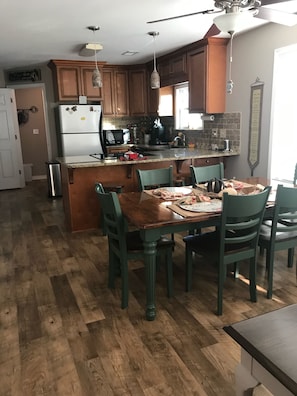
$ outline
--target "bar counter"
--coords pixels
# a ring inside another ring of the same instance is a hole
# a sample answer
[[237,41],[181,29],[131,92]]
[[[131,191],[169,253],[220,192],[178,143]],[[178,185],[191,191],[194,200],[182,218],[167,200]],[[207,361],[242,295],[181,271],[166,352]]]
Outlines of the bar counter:
[[63,203],[64,207],[66,226],[68,230],[72,232],[93,229],[100,227],[100,209],[98,200],[94,188],[95,182],[101,182],[105,187],[116,186],[121,186],[123,191],[127,192],[138,190],[137,169],[154,169],[173,166],[174,180],[186,184],[190,183],[190,165],[197,166],[204,166],[216,164],[220,162],[224,162],[225,167],[227,158],[231,156],[237,156],[241,153],[230,151],[226,152],[187,148],[173,148],[169,149],[153,151],[148,151],[144,158],[135,160],[123,161],[118,159],[112,160],[101,160],[87,155],[83,156],[63,157],[56,158],[61,165]]

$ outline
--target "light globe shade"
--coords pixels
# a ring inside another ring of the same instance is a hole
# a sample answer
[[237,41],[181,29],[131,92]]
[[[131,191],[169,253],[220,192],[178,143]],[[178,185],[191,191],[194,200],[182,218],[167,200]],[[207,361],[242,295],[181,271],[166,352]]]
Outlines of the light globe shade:
[[99,87],[97,88],[101,88],[103,84],[102,83],[102,77],[100,71],[98,69],[94,69],[93,71],[92,78],[92,84],[94,88]]
[[153,70],[152,74],[151,75],[151,89],[156,89],[160,88],[160,76],[157,70]]
[[254,13],[242,11],[243,12],[235,12],[223,14],[217,17],[215,17],[213,21],[216,26],[223,32],[237,32],[250,26]]

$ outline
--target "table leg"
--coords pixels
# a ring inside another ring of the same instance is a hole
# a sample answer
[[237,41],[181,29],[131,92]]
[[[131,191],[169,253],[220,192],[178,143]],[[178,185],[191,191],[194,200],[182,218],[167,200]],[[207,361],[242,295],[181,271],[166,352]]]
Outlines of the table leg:
[[144,241],[144,248],[145,266],[146,288],[146,320],[150,321],[154,320],[156,315],[155,298],[155,289],[156,267],[156,249],[157,241]]

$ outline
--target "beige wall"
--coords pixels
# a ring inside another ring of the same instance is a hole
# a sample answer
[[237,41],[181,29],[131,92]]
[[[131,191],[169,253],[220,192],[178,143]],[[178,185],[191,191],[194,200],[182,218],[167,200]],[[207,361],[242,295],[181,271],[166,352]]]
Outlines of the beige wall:
[[[42,90],[39,86],[35,88],[16,89],[15,92],[18,112],[24,109],[24,114],[28,114],[28,121],[19,125],[23,160],[24,163],[33,163],[32,175],[35,176],[46,175],[46,170],[45,163],[48,159],[45,119],[43,107]],[[29,110],[33,105],[39,110],[35,113]],[[38,131],[38,134],[34,134],[33,130]]]
[[257,77],[264,82],[260,150],[260,162],[254,171],[254,176],[262,176],[270,177],[270,171],[269,156],[271,141],[270,125],[271,115],[274,56],[275,49],[284,47],[297,43],[297,26],[292,27],[288,27],[277,24],[271,23],[259,28],[237,36],[235,35],[233,46],[232,79],[234,82],[233,94],[227,94],[227,112],[242,112],[241,143],[241,156],[238,158],[233,158],[228,161],[228,167],[233,173],[227,176],[248,177],[251,173],[247,160],[248,154],[249,121],[250,113],[250,98],[251,84],[254,83]]

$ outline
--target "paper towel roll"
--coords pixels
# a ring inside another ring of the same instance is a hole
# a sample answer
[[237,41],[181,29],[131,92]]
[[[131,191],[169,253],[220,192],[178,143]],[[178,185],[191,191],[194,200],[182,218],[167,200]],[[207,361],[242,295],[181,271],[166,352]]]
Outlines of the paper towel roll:
[[214,115],[202,115],[201,118],[203,121],[214,121]]

